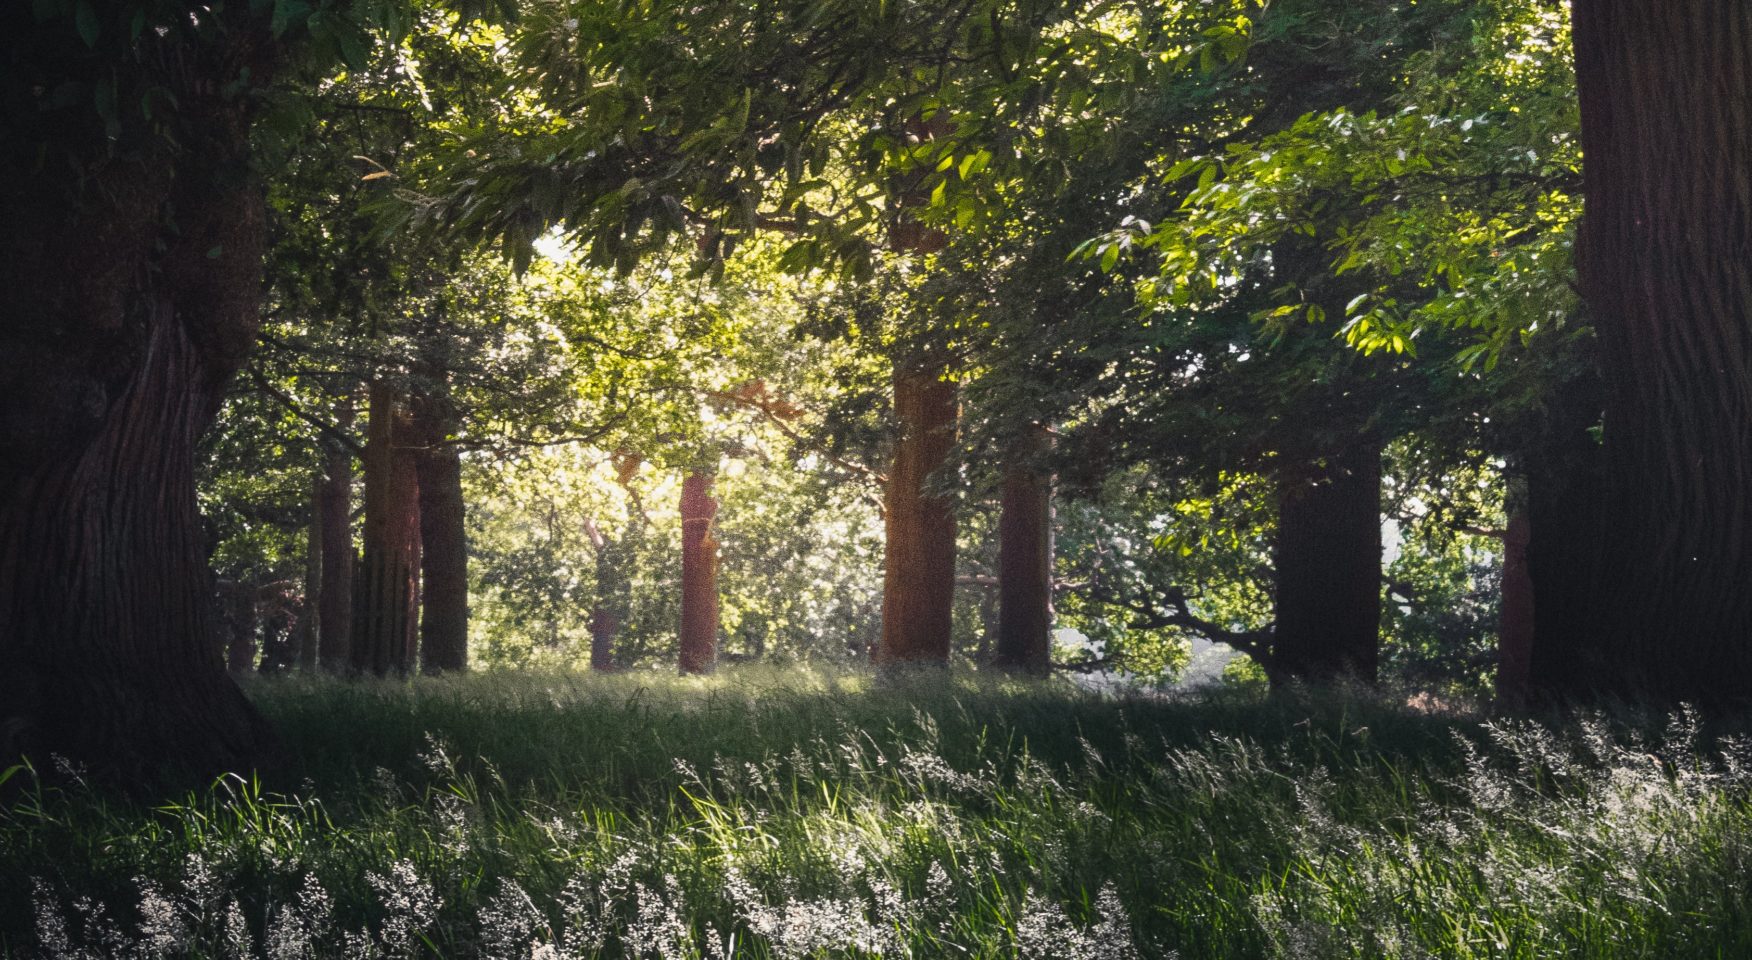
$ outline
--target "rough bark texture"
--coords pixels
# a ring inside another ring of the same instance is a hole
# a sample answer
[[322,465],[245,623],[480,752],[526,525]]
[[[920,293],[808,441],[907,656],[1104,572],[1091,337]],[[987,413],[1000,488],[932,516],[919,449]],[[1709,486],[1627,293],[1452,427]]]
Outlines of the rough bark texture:
[[[331,441],[326,446],[320,510],[322,530],[322,547],[320,600],[317,611],[318,659],[324,669],[337,672],[347,670],[351,661],[351,635],[355,552],[351,519],[353,479],[353,455],[345,446]],[[350,428],[355,416],[350,401],[339,408],[336,415],[337,425],[344,430]]]
[[1523,476],[1510,480],[1506,498],[1507,526],[1503,533],[1503,565],[1501,577],[1497,667],[1495,690],[1498,705],[1512,709],[1524,706],[1529,698],[1530,664],[1534,642],[1535,616],[1533,585],[1528,563],[1528,552],[1531,536],[1527,484]]
[[371,385],[367,448],[364,455],[365,513],[362,559],[357,577],[351,643],[352,669],[377,675],[408,672],[415,660],[420,546],[419,496],[414,448],[405,443],[411,430],[409,417],[390,386],[380,382]]
[[1315,462],[1295,461],[1279,468],[1279,521],[1274,557],[1276,573],[1275,623],[1269,672],[1274,682],[1292,678],[1321,683],[1348,677],[1372,683],[1377,675],[1381,593],[1380,450],[1365,442],[1341,455]]
[[415,433],[421,445],[415,453],[418,490],[422,580],[421,591],[420,648],[421,669],[427,673],[463,671],[467,668],[469,611],[468,596],[467,541],[460,455],[454,445],[447,442],[451,420],[445,413],[447,406],[427,401],[415,405]]
[[683,673],[701,674],[713,672],[716,663],[719,620],[718,569],[718,544],[713,535],[713,523],[719,504],[712,494],[713,474],[694,470],[684,479],[680,505],[682,525],[682,590],[679,667]]
[[32,137],[61,138],[80,121],[18,102],[10,91],[59,83],[53,69],[81,69],[78,57],[35,59],[19,38],[50,29],[22,17],[7,38],[7,97],[0,107],[0,756],[62,754],[137,783],[171,772],[241,769],[271,753],[272,735],[226,674],[211,609],[213,584],[201,543],[193,470],[195,443],[217,410],[223,387],[254,340],[264,220],[260,189],[248,169],[248,98],[223,96],[220,88],[254,57],[250,49],[216,49],[188,56],[143,45],[133,68],[169,90],[177,101],[186,138],[178,151],[157,140],[109,159],[96,147],[72,163],[58,140],[42,155]]
[[956,521],[948,498],[927,493],[931,474],[944,464],[954,443],[957,412],[957,389],[939,366],[922,368],[897,367],[894,377],[895,418],[901,430],[885,488],[885,566],[881,636],[873,656],[877,665],[947,665],[950,652],[955,565]]
[[1024,460],[1007,466],[1003,478],[999,527],[999,595],[997,647],[993,662],[999,668],[1043,676],[1051,671],[1052,567],[1051,480]]
[[1752,690],[1752,408],[1752,96],[1752,5],[1736,0],[1575,0],[1573,22],[1584,153],[1585,205],[1577,243],[1578,276],[1598,337],[1607,387],[1605,429],[1610,547],[1596,600],[1602,612],[1592,644],[1570,643],[1579,656],[1565,687],[1574,694],[1603,692],[1672,701],[1743,701]]

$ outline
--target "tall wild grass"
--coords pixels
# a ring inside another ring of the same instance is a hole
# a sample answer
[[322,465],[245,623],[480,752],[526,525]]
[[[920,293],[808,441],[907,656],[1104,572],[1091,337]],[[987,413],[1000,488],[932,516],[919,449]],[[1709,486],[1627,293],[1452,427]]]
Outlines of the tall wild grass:
[[1234,957],[1752,957],[1752,745],[1701,729],[1698,718],[1592,714],[1538,723],[1423,711],[1361,696],[1259,698],[1225,693],[1169,700],[959,678],[879,685],[856,673],[734,671],[716,678],[500,674],[390,684],[299,678],[256,682],[250,692],[284,735],[289,758],[268,780],[230,775],[168,803],[119,798],[83,784],[76,770],[17,770],[0,821],[0,955],[11,957],[476,957],[530,960],[595,957],[1229,958]]

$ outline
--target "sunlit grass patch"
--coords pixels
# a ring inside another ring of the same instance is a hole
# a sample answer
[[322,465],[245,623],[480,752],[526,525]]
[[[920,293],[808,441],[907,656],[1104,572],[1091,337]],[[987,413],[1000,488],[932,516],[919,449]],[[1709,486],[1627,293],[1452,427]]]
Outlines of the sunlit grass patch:
[[284,733],[290,765],[263,783],[235,777],[156,808],[33,781],[0,818],[0,935],[11,956],[813,957],[1348,957],[1751,956],[1752,754],[1743,742],[1707,737],[1683,714],[1665,728],[1632,717],[1577,717],[1560,727],[1416,711],[1359,697],[1130,698],[957,675],[893,685],[856,672],[734,670],[706,681],[663,675],[492,674],[401,683],[263,680],[250,691]]

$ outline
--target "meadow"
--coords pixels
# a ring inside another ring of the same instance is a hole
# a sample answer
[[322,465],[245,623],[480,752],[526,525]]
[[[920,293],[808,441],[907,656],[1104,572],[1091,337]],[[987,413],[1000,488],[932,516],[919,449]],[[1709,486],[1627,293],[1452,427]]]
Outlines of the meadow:
[[1168,698],[956,676],[881,683],[860,672],[732,669],[713,677],[499,673],[397,682],[262,677],[246,689],[283,735],[284,760],[262,778],[229,776],[165,802],[87,785],[77,769],[15,768],[0,791],[0,956],[65,958],[238,957],[664,958],[947,957],[1081,960],[1168,957],[1752,957],[1752,741],[1686,713],[1661,718],[1628,711],[1492,721],[1471,711],[1360,694],[1272,695],[1226,690]]

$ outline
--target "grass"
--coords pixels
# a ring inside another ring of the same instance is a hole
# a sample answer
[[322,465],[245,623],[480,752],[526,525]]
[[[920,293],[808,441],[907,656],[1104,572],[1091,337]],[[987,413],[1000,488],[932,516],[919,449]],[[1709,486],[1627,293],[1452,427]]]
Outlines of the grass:
[[33,777],[0,816],[0,955],[26,957],[665,957],[853,956],[1087,958],[1166,957],[1752,957],[1752,746],[1702,733],[1693,717],[1586,716],[1541,724],[1425,712],[1362,697],[1131,699],[966,678],[877,686],[861,674],[743,669],[715,678],[493,674],[400,684],[297,679],[256,682],[249,691],[285,736],[292,762],[269,784],[229,776],[174,803],[147,805]]

